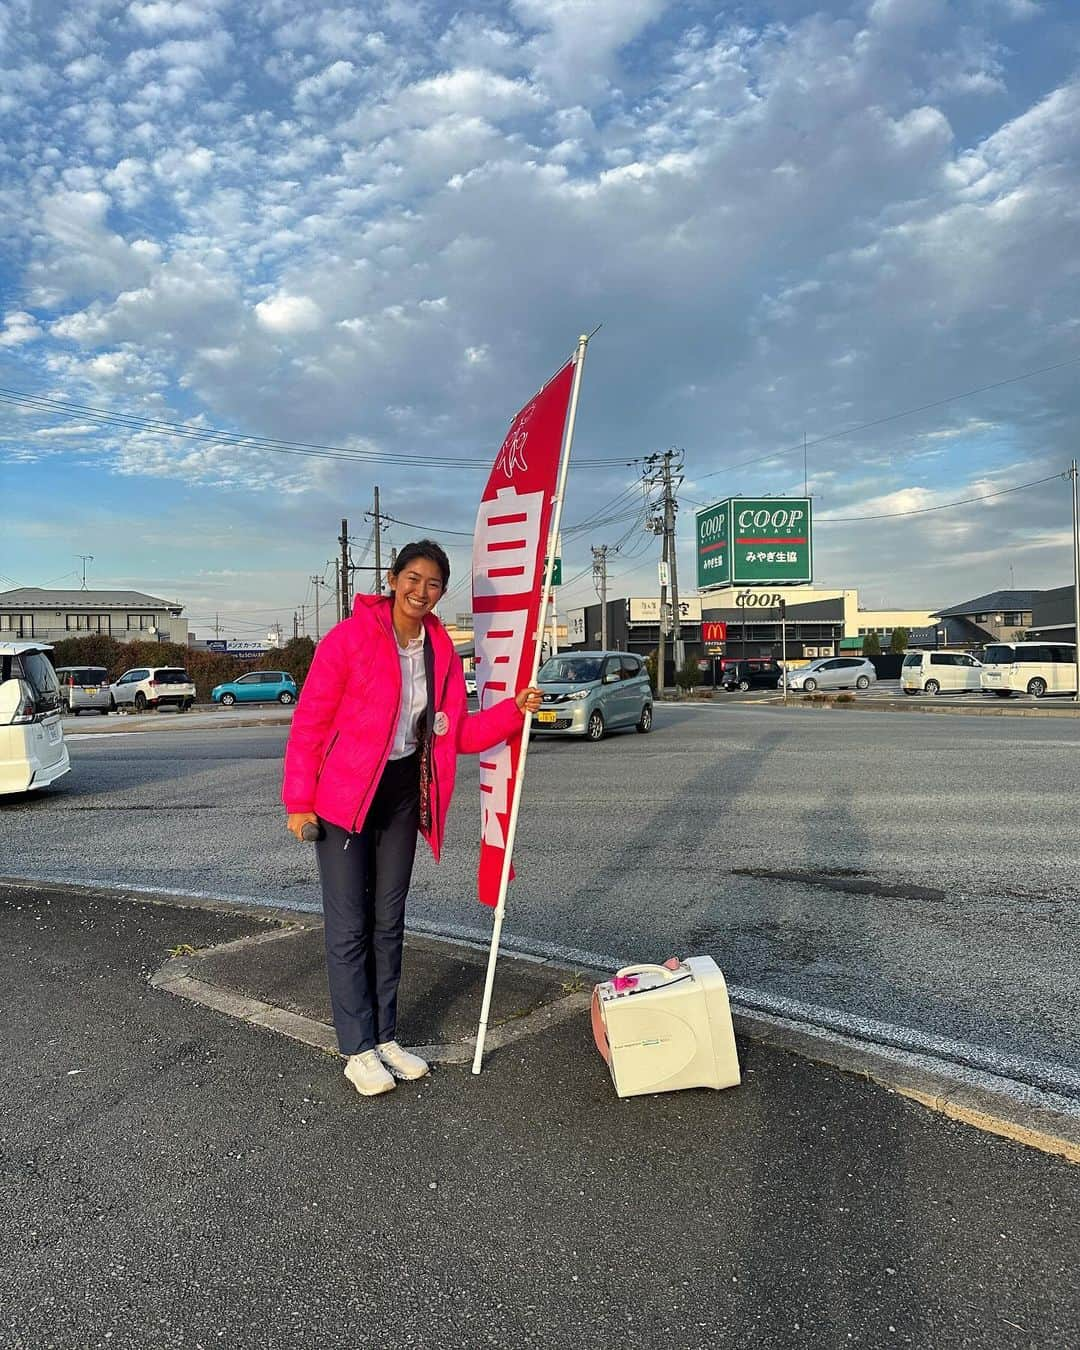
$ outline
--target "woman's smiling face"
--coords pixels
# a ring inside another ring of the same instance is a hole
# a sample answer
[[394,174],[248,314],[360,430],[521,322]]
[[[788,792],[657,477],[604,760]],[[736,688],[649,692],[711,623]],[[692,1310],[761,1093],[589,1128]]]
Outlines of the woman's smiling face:
[[405,564],[399,573],[390,573],[389,582],[394,595],[393,614],[395,621],[411,630],[419,625],[425,615],[431,611],[443,594],[444,586],[442,571],[438,564],[426,557],[417,557]]

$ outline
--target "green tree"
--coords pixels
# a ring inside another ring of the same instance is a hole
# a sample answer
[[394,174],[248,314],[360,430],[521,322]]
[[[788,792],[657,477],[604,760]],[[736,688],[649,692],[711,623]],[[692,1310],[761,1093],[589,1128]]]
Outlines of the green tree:
[[864,656],[869,656],[880,655],[881,649],[880,638],[876,632],[870,632],[864,636],[862,651]]
[[700,684],[702,674],[698,658],[687,654],[676,676],[676,683],[683,692],[689,694]]
[[904,627],[896,627],[892,632],[890,644],[890,651],[894,653],[902,653],[906,651],[910,638],[909,630]]
[[645,664],[648,675],[654,694],[657,689],[657,652],[654,648],[645,659]]

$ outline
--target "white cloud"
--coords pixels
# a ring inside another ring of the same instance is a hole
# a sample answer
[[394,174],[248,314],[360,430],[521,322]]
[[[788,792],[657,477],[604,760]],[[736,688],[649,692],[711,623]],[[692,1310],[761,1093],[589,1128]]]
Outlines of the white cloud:
[[317,304],[307,296],[279,294],[256,304],[255,313],[260,324],[270,332],[287,335],[309,333],[319,328],[323,321],[322,312]]
[[0,347],[15,347],[40,337],[42,331],[34,317],[22,310],[9,312],[5,317],[3,328],[0,332]]
[[206,28],[217,20],[217,8],[214,4],[198,3],[193,0],[150,0],[146,3],[133,3],[128,10],[129,17],[143,30],[152,34],[177,30]]

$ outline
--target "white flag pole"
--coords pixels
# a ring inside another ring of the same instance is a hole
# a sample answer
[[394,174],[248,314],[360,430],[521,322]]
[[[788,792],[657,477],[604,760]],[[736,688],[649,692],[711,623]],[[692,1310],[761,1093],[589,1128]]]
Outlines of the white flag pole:
[[[489,1015],[502,928],[529,742],[532,714],[526,710],[508,826],[484,990],[472,1070],[474,1076],[481,1072]],[[575,367],[558,476],[552,521],[545,543],[549,544],[541,603],[534,643],[534,655],[529,684],[535,686],[541,655],[541,645],[547,619],[555,557],[550,541],[558,539],[584,362],[589,336],[581,334],[574,358]]]

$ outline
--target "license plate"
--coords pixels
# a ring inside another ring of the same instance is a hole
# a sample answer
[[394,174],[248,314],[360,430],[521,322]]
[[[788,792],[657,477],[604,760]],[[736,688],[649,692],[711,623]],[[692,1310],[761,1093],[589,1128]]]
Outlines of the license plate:
[[52,745],[60,741],[61,735],[61,729],[58,723],[57,725],[49,726],[48,730],[49,741]]
[[549,712],[541,711],[536,714],[536,722],[543,724],[553,724],[556,720],[556,712]]

